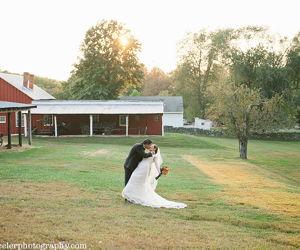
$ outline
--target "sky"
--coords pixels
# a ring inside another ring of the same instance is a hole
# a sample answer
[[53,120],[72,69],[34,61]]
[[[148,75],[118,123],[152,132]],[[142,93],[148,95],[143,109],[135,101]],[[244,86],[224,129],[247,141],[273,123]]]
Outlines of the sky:
[[0,0],[0,70],[6,70],[17,73],[29,72],[33,74],[59,80],[67,80],[75,62],[80,53],[80,46],[88,29],[104,19],[113,19],[125,24],[126,28],[130,29],[133,36],[141,42],[142,50],[139,54],[140,61],[150,69],[155,66],[167,72],[175,69],[177,61],[177,43],[184,38],[187,32],[195,32],[204,28],[208,29],[225,28],[230,27],[235,28],[247,25],[261,25],[270,27],[271,32],[291,37],[300,31],[300,0],[172,0],[26,0]]

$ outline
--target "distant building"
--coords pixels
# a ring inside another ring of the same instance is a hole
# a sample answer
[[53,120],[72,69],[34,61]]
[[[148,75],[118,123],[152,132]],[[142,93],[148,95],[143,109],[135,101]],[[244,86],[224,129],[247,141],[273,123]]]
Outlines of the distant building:
[[183,106],[183,100],[182,96],[125,96],[120,98],[122,99],[120,100],[124,100],[145,101],[161,101],[164,103],[163,120],[163,126],[183,127],[184,123],[183,115],[184,111]]
[[[23,76],[12,74],[0,73],[0,101],[7,102],[15,102],[19,104],[32,104],[37,107],[27,113],[23,112],[22,118],[21,133],[26,134],[27,130],[27,121],[31,121],[31,127],[35,134],[46,135],[96,135],[164,135],[162,118],[164,111],[164,103],[159,100],[154,101],[114,100],[55,100],[55,98],[34,84],[34,75],[25,72]],[[7,135],[8,127],[8,118],[11,125],[11,133],[16,134],[19,132],[18,127],[18,117],[16,112],[5,112],[0,112],[0,133]]]
[[210,130],[210,129],[212,126],[212,121],[198,118],[195,118],[194,127],[197,128],[203,129],[206,130]]

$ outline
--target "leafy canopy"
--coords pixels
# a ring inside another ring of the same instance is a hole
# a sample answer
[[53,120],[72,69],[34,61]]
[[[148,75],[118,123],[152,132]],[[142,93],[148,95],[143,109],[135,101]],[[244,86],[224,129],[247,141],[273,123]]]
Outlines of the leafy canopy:
[[79,62],[74,65],[75,67],[67,83],[64,85],[65,97],[71,99],[114,99],[131,87],[136,87],[140,85],[143,78],[143,66],[139,61],[137,55],[142,45],[133,37],[128,29],[125,29],[124,25],[112,20],[103,20],[96,25],[90,28],[87,32],[84,41],[81,46],[82,55],[79,59]]

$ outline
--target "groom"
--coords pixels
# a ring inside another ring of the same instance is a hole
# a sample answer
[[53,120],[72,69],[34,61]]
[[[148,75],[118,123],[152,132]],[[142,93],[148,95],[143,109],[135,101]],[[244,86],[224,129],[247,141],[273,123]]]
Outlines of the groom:
[[[137,167],[138,165],[142,160],[144,158],[152,157],[155,153],[151,148],[152,141],[149,139],[145,139],[142,143],[138,143],[133,146],[126,160],[124,165],[125,175],[125,187],[133,172]],[[151,151],[150,153],[145,153],[145,149],[147,149]]]

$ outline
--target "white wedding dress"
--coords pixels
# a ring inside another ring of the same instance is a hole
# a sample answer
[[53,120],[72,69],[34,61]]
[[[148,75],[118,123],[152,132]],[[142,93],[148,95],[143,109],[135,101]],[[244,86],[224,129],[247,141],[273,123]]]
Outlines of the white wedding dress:
[[160,173],[160,166],[162,163],[162,159],[160,155],[160,151],[159,148],[156,155],[148,158],[144,158],[139,164],[132,174],[127,184],[122,192],[122,197],[133,203],[145,206],[155,207],[176,208],[178,209],[188,207],[185,203],[170,201],[158,195],[155,191],[157,184],[157,180],[154,178]]

